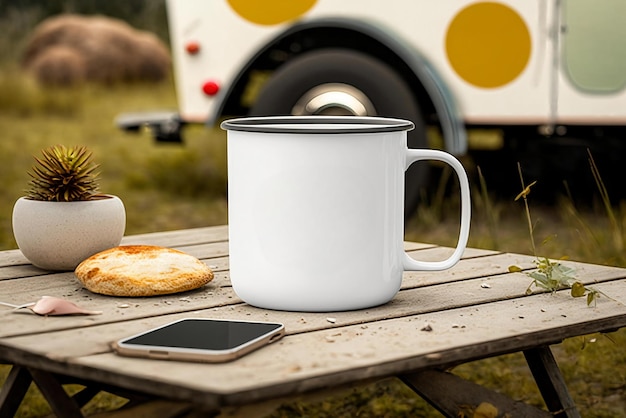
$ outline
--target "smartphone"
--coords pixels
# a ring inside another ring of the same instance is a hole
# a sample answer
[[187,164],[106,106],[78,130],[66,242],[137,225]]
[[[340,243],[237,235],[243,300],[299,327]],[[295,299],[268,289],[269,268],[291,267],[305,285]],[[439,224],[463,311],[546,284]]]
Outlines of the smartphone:
[[261,347],[279,340],[285,333],[285,327],[282,323],[195,318],[185,318],[120,340],[112,344],[114,351],[119,355],[157,359],[205,362],[223,362],[233,360]]

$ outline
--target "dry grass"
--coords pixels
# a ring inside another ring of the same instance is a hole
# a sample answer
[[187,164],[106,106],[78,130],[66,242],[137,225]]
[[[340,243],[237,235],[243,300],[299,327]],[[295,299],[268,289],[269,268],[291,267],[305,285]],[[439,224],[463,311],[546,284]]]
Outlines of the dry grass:
[[[159,108],[176,109],[176,103],[171,84],[120,86],[107,88],[91,85],[69,90],[42,89],[28,80],[13,76],[7,76],[4,85],[12,85],[17,104],[0,102],[0,129],[3,133],[3,139],[0,143],[0,174],[3,180],[0,186],[0,249],[16,248],[12,235],[10,221],[13,202],[22,195],[28,181],[27,171],[42,148],[59,143],[67,145],[86,145],[93,151],[94,159],[101,164],[103,192],[120,195],[128,208],[128,234],[225,223],[225,146],[221,132],[198,127],[188,130],[186,146],[154,144],[149,134],[135,135],[119,131],[113,124],[114,117],[121,112]],[[3,77],[0,72],[0,89]]]
[[[28,180],[26,172],[41,148],[58,143],[88,145],[102,166],[102,191],[119,195],[128,209],[128,234],[220,224],[226,223],[225,180],[226,176],[224,132],[199,127],[188,129],[186,146],[154,144],[148,135],[133,135],[118,131],[113,125],[113,118],[121,112],[161,108],[177,108],[172,83],[105,88],[87,85],[79,89],[59,90],[41,89],[15,72],[0,73],[0,89],[10,89],[10,95],[0,95],[0,179],[0,249],[15,248],[10,221],[13,202],[20,196]],[[568,340],[554,351],[584,417],[624,417],[626,409],[626,333],[623,329],[612,337],[614,342],[603,336],[588,336],[583,350],[583,339]],[[537,222],[536,235],[539,241],[548,236],[556,235],[541,251],[550,258],[566,255],[575,260],[626,266],[623,253],[614,246],[615,232],[602,204],[580,212],[566,200],[557,205],[534,204],[531,197],[531,209]],[[274,417],[314,416],[318,417],[439,416],[432,408],[393,379],[375,384],[317,402],[286,404]],[[523,208],[511,200],[519,190],[517,183],[511,186],[511,199],[498,200],[489,196],[488,189],[482,196],[479,184],[475,181],[473,218],[470,246],[529,254],[530,248]],[[510,355],[460,366],[455,370],[461,375],[529,402],[542,404],[521,355]],[[434,193],[430,203],[422,206],[407,227],[407,239],[454,246],[457,232],[456,198]],[[34,388],[19,412],[19,417],[42,417],[50,412]],[[87,410],[91,412],[117,405],[118,399],[104,395]],[[626,206],[613,205],[614,217],[623,224],[626,220]],[[0,367],[0,382],[7,371],[8,367]],[[580,309],[588,309],[582,301]],[[519,377],[510,380],[511,373]]]

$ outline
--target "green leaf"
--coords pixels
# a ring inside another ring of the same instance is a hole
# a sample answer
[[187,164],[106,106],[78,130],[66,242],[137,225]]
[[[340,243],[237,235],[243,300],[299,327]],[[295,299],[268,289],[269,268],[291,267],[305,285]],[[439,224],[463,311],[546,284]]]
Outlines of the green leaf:
[[[581,297],[585,295],[586,291],[586,289],[583,283],[577,281],[575,282],[574,282],[571,288],[571,295],[574,297]],[[588,302],[587,302],[589,305],[589,295],[588,298]]]
[[546,275],[540,272],[536,271],[534,272],[528,273],[528,276],[534,279],[539,284],[546,286],[548,286],[548,285],[550,281],[546,276]]
[[545,245],[552,241],[556,236],[555,234],[551,235],[550,235],[543,239],[542,244],[543,245]]
[[508,267],[508,271],[511,272],[522,272],[522,270],[519,266],[513,265],[512,265]]
[[598,295],[594,292],[589,292],[587,295],[587,305],[590,306],[592,302],[593,303],[597,296]]

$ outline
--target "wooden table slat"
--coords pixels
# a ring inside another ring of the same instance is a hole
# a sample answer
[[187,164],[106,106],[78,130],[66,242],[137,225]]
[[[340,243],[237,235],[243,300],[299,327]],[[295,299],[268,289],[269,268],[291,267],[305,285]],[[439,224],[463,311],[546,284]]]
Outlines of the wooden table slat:
[[[88,309],[102,310],[104,314],[95,316],[42,317],[26,312],[13,313],[10,308],[0,307],[0,359],[39,371],[51,372],[132,390],[140,388],[148,395],[192,402],[208,409],[247,403],[410,372],[415,372],[555,343],[563,339],[588,333],[610,331],[626,326],[626,269],[572,262],[564,262],[576,268],[577,278],[602,293],[596,304],[587,307],[584,298],[573,298],[566,289],[552,294],[537,290],[531,295],[524,294],[531,280],[524,272],[510,273],[509,265],[517,265],[528,272],[535,267],[532,256],[469,248],[455,267],[442,272],[405,272],[401,290],[390,303],[359,311],[314,313],[272,311],[249,306],[239,299],[231,287],[228,269],[228,228],[222,226],[125,237],[124,243],[157,244],[181,249],[201,259],[215,270],[216,278],[209,285],[191,292],[147,298],[116,298],[92,294],[82,287],[72,272],[58,273],[43,272],[24,262],[17,251],[0,252],[0,301],[17,304],[35,301],[44,295],[64,297]],[[113,354],[110,348],[111,341],[184,317],[204,317],[276,321],[286,323],[287,335],[282,340],[233,362],[221,364],[201,364],[125,358]],[[447,257],[453,249],[420,243],[405,243],[405,249],[416,259],[431,261]]]
[[[596,308],[572,309],[572,298],[563,292],[556,295],[545,294],[482,305],[479,314],[475,307],[466,307],[400,318],[396,318],[290,335],[282,340],[234,362],[214,365],[123,358],[110,353],[82,356],[70,356],[63,368],[71,371],[75,367],[90,378],[113,384],[121,384],[110,380],[98,370],[123,370],[127,381],[121,386],[130,388],[147,380],[153,381],[155,395],[176,387],[181,399],[191,400],[200,390],[216,394],[206,400],[210,403],[223,398],[229,403],[246,402],[274,396],[285,396],[303,389],[317,389],[329,384],[386,376],[421,368],[449,364],[476,358],[505,353],[542,344],[554,343],[570,335],[573,329],[587,331],[598,328],[610,329],[626,320],[626,306],[613,300],[606,300]],[[307,350],[294,350],[294,347],[307,347]],[[543,312],[538,306],[548,306]],[[90,338],[88,330],[84,338]],[[165,374],[161,371],[165,368],[169,371]]]
[[139,244],[143,244],[158,245],[170,247],[190,246],[192,245],[223,241],[228,241],[228,227],[224,225],[220,226],[215,226],[182,230],[166,231],[154,233],[140,234],[125,236],[122,241],[122,245]]
[[[86,317],[82,316],[42,318],[28,313],[13,313],[10,308],[0,307],[0,314],[3,318],[3,325],[0,329],[0,337],[52,331],[63,329],[90,326],[103,323],[180,313],[187,314],[194,311],[242,304],[240,300],[232,290],[227,272],[217,272],[216,277],[210,284],[201,289],[184,293],[146,298],[119,298],[97,295],[82,288],[72,273],[61,273],[48,276],[45,281],[37,279],[22,279],[18,283],[14,281],[0,282],[0,294],[6,294],[6,302],[20,304],[35,300],[44,295],[63,297],[73,301],[86,309],[103,311],[102,315]],[[402,291],[389,304],[367,311],[383,312],[380,318],[413,314],[441,309],[442,306],[452,307],[465,306],[497,300],[523,297],[531,279],[522,273],[506,274],[508,261],[521,261],[519,256],[496,255],[484,258],[478,266],[475,259],[463,260],[449,272],[428,272],[406,273]],[[577,264],[579,274],[592,283],[624,277],[624,270],[599,266]],[[414,289],[420,301],[413,306],[405,304],[405,292]],[[333,317],[360,316],[362,312],[331,313]],[[327,316],[309,313],[303,316],[322,318]],[[9,295],[20,292],[20,299],[13,299]],[[245,316],[258,316],[258,314],[246,312]]]

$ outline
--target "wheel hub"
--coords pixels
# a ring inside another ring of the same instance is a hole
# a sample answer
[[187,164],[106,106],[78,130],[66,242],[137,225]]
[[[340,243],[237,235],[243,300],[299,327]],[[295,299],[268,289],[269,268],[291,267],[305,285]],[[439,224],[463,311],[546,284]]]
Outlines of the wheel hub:
[[366,116],[372,116],[377,114],[373,104],[365,94],[360,90],[350,85],[339,83],[327,83],[315,87],[305,93],[297,102],[292,109],[292,114],[297,116],[316,115]]

